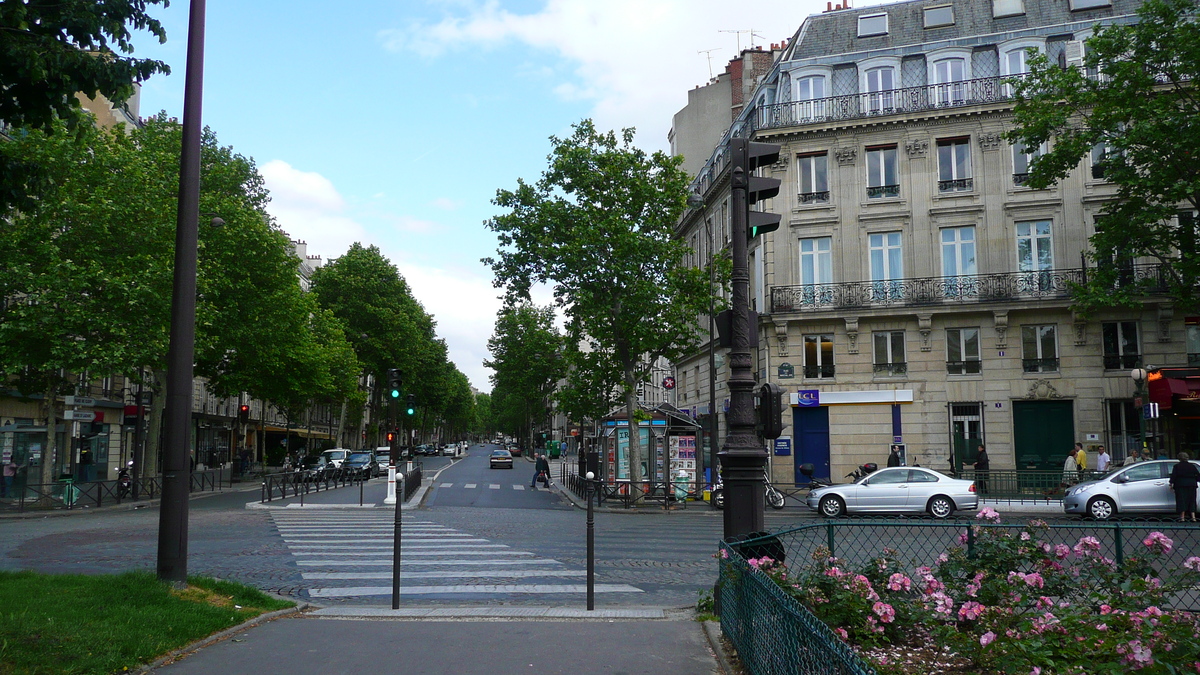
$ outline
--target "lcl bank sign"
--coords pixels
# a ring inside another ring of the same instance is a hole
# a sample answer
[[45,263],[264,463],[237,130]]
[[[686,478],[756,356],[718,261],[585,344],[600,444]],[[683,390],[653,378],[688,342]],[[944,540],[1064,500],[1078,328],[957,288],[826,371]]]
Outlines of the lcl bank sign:
[[819,407],[820,403],[819,398],[819,390],[798,390],[797,395],[797,407]]

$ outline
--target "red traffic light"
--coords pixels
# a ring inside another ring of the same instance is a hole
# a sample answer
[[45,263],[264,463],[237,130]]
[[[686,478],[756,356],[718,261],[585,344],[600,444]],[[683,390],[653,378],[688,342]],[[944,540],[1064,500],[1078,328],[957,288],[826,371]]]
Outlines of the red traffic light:
[[395,439],[395,433],[393,432],[388,432],[387,435],[387,441],[390,445]]
[[245,404],[242,404],[239,409],[239,412],[243,414],[248,414],[250,409],[249,405]]

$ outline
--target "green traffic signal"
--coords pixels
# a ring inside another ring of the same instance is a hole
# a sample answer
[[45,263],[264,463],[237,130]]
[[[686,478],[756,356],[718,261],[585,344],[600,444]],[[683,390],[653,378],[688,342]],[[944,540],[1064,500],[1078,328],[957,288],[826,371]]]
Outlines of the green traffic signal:
[[407,401],[406,414],[411,416],[415,414],[415,394],[408,394]]
[[401,392],[397,389],[392,389],[390,394],[392,398],[399,398]]

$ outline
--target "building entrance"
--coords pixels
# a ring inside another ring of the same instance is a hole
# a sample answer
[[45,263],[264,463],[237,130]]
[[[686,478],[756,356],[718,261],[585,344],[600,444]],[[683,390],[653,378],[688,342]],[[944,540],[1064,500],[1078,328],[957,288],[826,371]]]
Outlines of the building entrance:
[[1013,401],[1014,457],[1018,468],[1031,468],[1050,470],[1061,467],[1068,451],[1072,449],[1074,442],[1073,401]]
[[808,484],[808,478],[800,472],[800,465],[807,463],[814,464],[814,477],[829,480],[831,471],[830,465],[829,415],[827,407],[793,407],[795,456],[794,461],[794,480],[797,485]]
[[980,403],[950,403],[951,437],[951,472],[961,471],[964,467],[974,465],[979,445],[984,443],[982,420],[982,406]]

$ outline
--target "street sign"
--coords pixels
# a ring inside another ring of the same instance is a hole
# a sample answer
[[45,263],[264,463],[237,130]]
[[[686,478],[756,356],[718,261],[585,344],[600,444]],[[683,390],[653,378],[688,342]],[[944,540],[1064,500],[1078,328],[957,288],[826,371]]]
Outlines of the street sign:
[[96,399],[94,398],[79,396],[65,396],[65,404],[71,406],[92,406],[96,405]]
[[96,419],[96,412],[91,411],[67,410],[64,414],[63,418],[66,420],[91,422]]
[[1159,419],[1159,404],[1154,402],[1143,405],[1143,415],[1144,419]]

